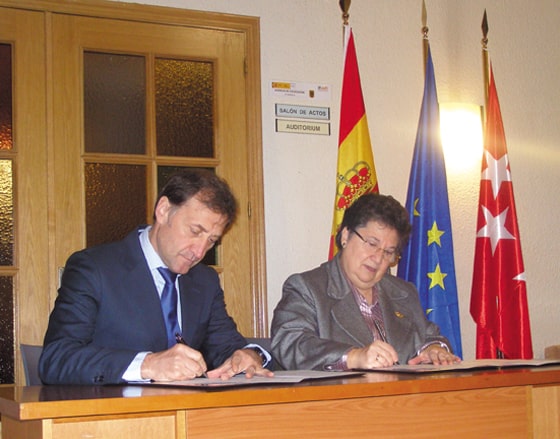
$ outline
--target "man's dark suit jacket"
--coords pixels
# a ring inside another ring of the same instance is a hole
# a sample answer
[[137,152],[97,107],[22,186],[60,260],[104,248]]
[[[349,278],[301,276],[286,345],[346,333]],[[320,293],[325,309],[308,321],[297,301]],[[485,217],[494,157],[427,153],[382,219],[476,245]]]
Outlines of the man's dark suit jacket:
[[[90,248],[74,253],[67,261],[55,305],[50,317],[39,365],[40,378],[47,384],[112,384],[121,383],[123,374],[138,352],[145,351],[157,352],[167,349],[167,337],[158,293],[139,242],[138,230],[134,230],[122,241]],[[188,273],[179,278],[179,291],[181,302],[183,337],[187,344],[202,353],[210,370],[219,366],[237,349],[243,348],[246,343],[244,337],[239,333],[233,320],[227,313],[223,294],[217,274],[213,269],[202,264],[198,264],[190,269]]]

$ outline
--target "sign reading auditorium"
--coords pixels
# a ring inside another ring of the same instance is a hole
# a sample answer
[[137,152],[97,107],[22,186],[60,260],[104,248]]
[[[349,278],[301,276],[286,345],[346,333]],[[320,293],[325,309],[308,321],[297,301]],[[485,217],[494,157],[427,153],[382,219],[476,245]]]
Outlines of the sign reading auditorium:
[[330,135],[330,123],[294,120],[290,120],[276,119],[276,132],[294,133],[307,134],[326,135]]

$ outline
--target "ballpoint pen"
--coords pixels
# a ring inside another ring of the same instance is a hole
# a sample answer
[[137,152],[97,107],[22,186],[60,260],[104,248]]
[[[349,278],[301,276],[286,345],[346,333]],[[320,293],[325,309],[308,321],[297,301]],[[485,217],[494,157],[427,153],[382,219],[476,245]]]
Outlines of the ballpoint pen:
[[[175,333],[175,337],[178,344],[182,344],[188,346],[188,345],[180,333]],[[208,376],[206,372],[203,372],[202,375],[204,378],[208,378]]]
[[[387,342],[387,340],[384,331],[381,327],[381,326],[380,322],[376,319],[374,319],[374,324],[376,329],[380,336],[380,337],[383,342]],[[178,335],[177,333],[176,335]]]
[[[381,323],[376,319],[374,319],[374,324],[379,334],[382,341],[386,343],[388,343],[384,329],[381,327]],[[400,363],[398,361],[393,364],[399,365],[398,364]]]

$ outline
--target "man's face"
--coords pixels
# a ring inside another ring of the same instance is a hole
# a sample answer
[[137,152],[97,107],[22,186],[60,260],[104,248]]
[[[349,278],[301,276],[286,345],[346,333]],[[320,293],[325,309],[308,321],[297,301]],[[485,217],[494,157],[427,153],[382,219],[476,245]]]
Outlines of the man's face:
[[167,197],[162,197],[157,204],[155,211],[156,220],[150,232],[150,240],[154,248],[168,268],[175,273],[184,274],[192,267],[202,260],[208,250],[212,248],[222,235],[227,222],[227,216],[212,211],[208,208],[195,197],[191,198],[184,204],[178,207],[171,204]]

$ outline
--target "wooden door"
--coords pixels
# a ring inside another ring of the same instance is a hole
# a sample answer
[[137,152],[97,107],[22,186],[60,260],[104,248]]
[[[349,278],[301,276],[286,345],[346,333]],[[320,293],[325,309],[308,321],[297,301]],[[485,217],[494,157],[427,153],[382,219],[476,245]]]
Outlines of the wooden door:
[[[132,169],[144,179],[132,185],[127,178],[118,182],[137,198],[144,196],[134,218],[135,223],[150,223],[159,180],[171,169],[182,167],[208,167],[227,179],[239,200],[240,212],[238,221],[215,252],[213,262],[224,287],[228,309],[245,335],[267,335],[262,170],[258,20],[254,18],[159,7],[91,0],[64,2],[53,0],[0,0],[0,43],[10,50],[13,100],[13,141],[8,149],[0,146],[3,185],[0,190],[9,192],[6,221],[1,224],[12,233],[13,245],[8,239],[9,260],[0,263],[0,306],[9,321],[0,327],[0,339],[5,340],[7,376],[23,385],[23,371],[17,347],[20,343],[41,344],[57,291],[60,272],[68,256],[88,244],[88,216],[110,218],[119,208],[119,204],[106,204],[102,215],[92,214],[87,183],[92,169]],[[142,151],[131,154],[124,151],[92,151],[85,148],[86,134],[84,91],[88,54],[140,57],[145,65],[145,124]],[[177,155],[158,152],[154,72],[160,58],[210,65],[212,90],[212,153],[201,156]]]
[[[251,278],[251,252],[247,245],[251,240],[248,214],[249,198],[245,72],[245,36],[241,33],[202,28],[55,14],[52,18],[53,40],[53,115],[54,175],[56,263],[61,268],[70,253],[87,245],[87,229],[86,212],[88,208],[86,171],[92,166],[107,167],[109,174],[133,167],[140,173],[134,184],[125,183],[116,199],[129,198],[145,191],[144,217],[135,223],[151,222],[152,211],[163,169],[178,167],[197,167],[210,168],[230,182],[242,208],[238,220],[222,241],[213,263],[220,274],[229,310],[243,334],[253,334],[255,326],[253,299],[250,292]],[[145,146],[141,152],[90,152],[86,146],[84,131],[85,107],[84,93],[85,59],[92,54],[127,59],[132,56],[140,60],[145,72]],[[211,69],[213,152],[204,156],[169,156],[161,153],[156,130],[157,109],[156,98],[158,94],[155,67],[161,61],[203,63]],[[116,202],[99,211],[117,217],[122,203]]]

